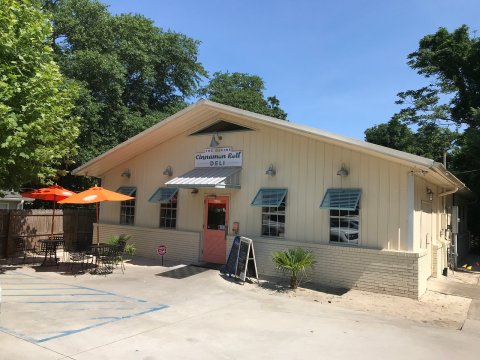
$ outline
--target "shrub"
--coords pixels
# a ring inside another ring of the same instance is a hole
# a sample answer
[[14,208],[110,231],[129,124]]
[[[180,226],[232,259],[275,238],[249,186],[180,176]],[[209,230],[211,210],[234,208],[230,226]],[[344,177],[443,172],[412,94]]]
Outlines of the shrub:
[[135,244],[133,243],[126,243],[130,240],[131,236],[126,234],[122,234],[118,235],[115,235],[111,237],[108,241],[109,244],[119,246],[123,246],[124,250],[124,253],[130,256],[135,255],[136,249]]
[[301,280],[301,276],[305,276],[307,267],[312,267],[315,263],[314,257],[312,252],[301,248],[295,248],[282,251],[272,253],[272,259],[277,269],[290,274],[290,287],[295,290],[299,285]]

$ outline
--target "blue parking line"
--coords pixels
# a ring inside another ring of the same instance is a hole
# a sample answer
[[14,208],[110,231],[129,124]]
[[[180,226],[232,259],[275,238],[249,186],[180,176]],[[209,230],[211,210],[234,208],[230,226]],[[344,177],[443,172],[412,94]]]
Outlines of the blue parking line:
[[70,287],[54,288],[5,288],[5,287],[1,290],[6,291],[22,291],[41,290],[71,290],[75,289],[74,287]]
[[161,305],[161,306],[146,310],[135,314],[119,317],[114,318],[108,321],[103,322],[98,324],[91,325],[83,328],[61,332],[57,335],[37,340],[35,340],[36,343],[40,343],[66,336],[78,333],[84,331],[102,326],[111,323],[135,317],[160,310],[169,307],[165,305]]
[[15,303],[32,304],[55,304],[74,303],[108,303],[121,302],[123,301],[109,300],[65,300],[63,301],[33,301],[17,302]]
[[[29,304],[35,304],[53,306],[49,311],[58,311],[63,314],[66,303],[69,313],[77,311],[88,319],[89,324],[81,328],[68,330],[74,323],[63,322],[64,329],[57,328],[50,330],[44,329],[42,334],[32,337],[35,333],[33,329],[22,329],[20,324],[16,324],[12,317],[11,323],[3,323],[0,327],[0,332],[7,333],[33,343],[41,343],[71,335],[120,321],[134,318],[142,315],[159,311],[168,307],[168,305],[160,304],[150,304],[145,300],[89,287],[62,283],[57,282],[53,283],[46,279],[33,275],[17,272],[16,274],[0,275],[0,283],[4,288],[4,303],[22,306]],[[38,306],[33,308],[37,314],[42,314],[44,307]],[[95,314],[104,316],[94,317],[88,317]],[[63,299],[54,300],[55,297],[63,297]],[[68,290],[75,291],[68,294]],[[24,291],[34,292],[29,294]],[[12,328],[6,327],[11,324]],[[55,294],[54,291],[61,291]]]
[[68,294],[23,294],[19,295],[15,294],[3,295],[5,297],[19,297],[42,296],[46,297],[57,296],[72,296],[76,295],[83,296],[114,296],[113,294],[109,294],[101,293],[97,294],[87,293],[89,294],[83,293],[70,293]]

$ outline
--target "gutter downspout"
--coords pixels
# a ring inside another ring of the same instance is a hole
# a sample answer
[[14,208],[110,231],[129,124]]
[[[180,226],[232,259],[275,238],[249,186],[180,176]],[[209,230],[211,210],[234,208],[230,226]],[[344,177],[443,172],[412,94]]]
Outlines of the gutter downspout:
[[445,191],[447,192],[440,193],[436,196],[441,197],[456,193],[459,189],[457,186],[456,188],[455,188],[451,190]]

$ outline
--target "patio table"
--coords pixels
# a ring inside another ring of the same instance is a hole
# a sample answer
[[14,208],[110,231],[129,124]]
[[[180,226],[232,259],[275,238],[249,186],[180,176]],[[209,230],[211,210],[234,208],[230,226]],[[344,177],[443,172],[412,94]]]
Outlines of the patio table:
[[95,258],[95,263],[98,267],[101,258],[107,256],[115,247],[116,246],[111,244],[105,243],[100,243],[98,244],[94,244],[90,245],[90,252]]
[[52,260],[52,256],[55,263],[58,267],[58,264],[59,260],[57,256],[57,250],[59,246],[63,246],[64,244],[64,240],[59,238],[54,238],[56,239],[42,239],[37,241],[41,244],[41,253],[44,253],[44,259],[41,265],[42,266],[46,266],[47,264],[47,258],[48,256],[50,260]]

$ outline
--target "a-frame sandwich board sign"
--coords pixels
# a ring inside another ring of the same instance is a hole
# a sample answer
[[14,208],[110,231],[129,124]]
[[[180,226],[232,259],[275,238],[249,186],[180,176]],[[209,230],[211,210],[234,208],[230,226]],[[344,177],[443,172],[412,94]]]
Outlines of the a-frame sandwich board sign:
[[240,279],[244,284],[246,277],[254,277],[258,280],[258,273],[256,265],[256,262],[253,245],[253,241],[250,239],[245,237],[241,237],[240,240],[237,259],[237,263],[235,272],[235,276]]

